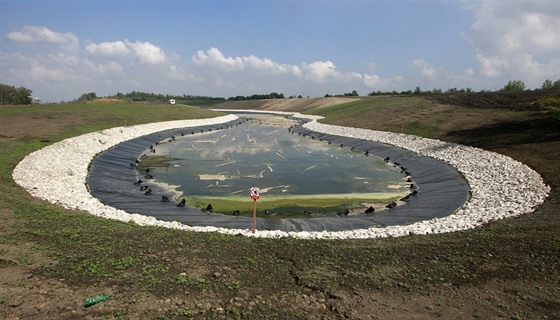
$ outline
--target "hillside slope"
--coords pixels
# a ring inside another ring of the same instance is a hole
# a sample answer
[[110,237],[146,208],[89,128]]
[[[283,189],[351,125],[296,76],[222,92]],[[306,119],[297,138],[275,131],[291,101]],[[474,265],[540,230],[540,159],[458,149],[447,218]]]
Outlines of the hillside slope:
[[329,97],[327,98],[309,98],[287,99],[277,99],[255,100],[229,101],[213,106],[213,108],[220,109],[269,110],[280,111],[291,111],[300,112],[308,110],[341,104],[358,100],[358,98]]
[[306,98],[292,99],[275,99],[253,100],[228,101],[212,106],[212,108],[221,109],[268,110],[281,111],[295,111],[299,112],[365,100],[368,101],[376,101],[383,100],[386,106],[388,101],[394,101],[396,107],[404,99],[415,99],[416,103],[420,100],[426,100],[420,104],[425,104],[426,101],[433,104],[456,106],[467,108],[494,109],[506,109],[520,111],[539,111],[544,109],[544,106],[539,103],[541,99],[552,96],[556,96],[560,94],[559,90],[551,91],[536,90],[534,91],[510,92],[497,92],[459,93],[428,95],[396,96],[348,97]]

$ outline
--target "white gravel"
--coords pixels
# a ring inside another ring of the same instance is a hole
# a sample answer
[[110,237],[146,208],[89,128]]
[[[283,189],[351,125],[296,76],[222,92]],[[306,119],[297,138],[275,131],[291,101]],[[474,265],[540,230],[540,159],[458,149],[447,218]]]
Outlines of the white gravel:
[[[173,121],[114,128],[82,135],[53,144],[30,154],[18,164],[13,173],[14,180],[34,196],[69,209],[84,210],[96,216],[144,225],[154,225],[185,230],[205,232],[217,232],[249,236],[274,238],[281,237],[341,239],[357,239],[451,232],[479,227],[489,222],[532,212],[548,195],[551,189],[543,181],[539,174],[523,164],[507,156],[472,147],[409,135],[321,124],[315,121],[320,117],[294,114],[295,117],[313,120],[305,125],[308,129],[319,132],[382,142],[407,149],[422,155],[444,160],[462,173],[470,185],[472,196],[464,205],[451,215],[406,225],[332,232],[304,232],[258,231],[254,234],[248,229],[231,229],[215,227],[191,227],[175,222],[168,222],[135,213],[129,213],[103,204],[89,193],[86,186],[89,164],[97,154],[117,144],[141,136],[170,129],[223,123],[237,119],[234,114],[210,119]],[[292,115],[292,113],[264,112]]]

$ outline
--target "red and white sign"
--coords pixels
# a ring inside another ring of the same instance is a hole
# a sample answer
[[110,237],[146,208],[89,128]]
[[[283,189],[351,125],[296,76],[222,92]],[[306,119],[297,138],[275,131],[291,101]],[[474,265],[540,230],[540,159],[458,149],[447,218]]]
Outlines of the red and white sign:
[[256,187],[252,187],[251,190],[251,199],[255,200],[259,199],[259,189]]

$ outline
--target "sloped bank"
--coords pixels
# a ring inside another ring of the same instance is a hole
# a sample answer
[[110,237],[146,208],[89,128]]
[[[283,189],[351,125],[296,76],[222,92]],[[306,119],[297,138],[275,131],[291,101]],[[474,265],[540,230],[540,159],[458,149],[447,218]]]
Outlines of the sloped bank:
[[[422,221],[403,226],[397,225],[380,228],[368,228],[336,232],[316,231],[289,232],[273,230],[258,231],[255,236],[262,237],[331,238],[329,239],[385,237],[447,232],[474,228],[490,221],[518,215],[530,212],[544,200],[550,190],[544,183],[538,174],[526,166],[508,157],[476,148],[406,135],[320,124],[312,120],[304,126],[312,131],[386,143],[410,150],[421,155],[440,159],[452,165],[465,176],[471,188],[472,198],[453,214],[445,217]],[[91,160],[99,153],[121,142],[149,134],[171,129],[223,123],[237,119],[231,115],[210,119],[163,122],[130,127],[119,127],[83,135],[65,140],[32,153],[17,166],[13,173],[14,180],[33,195],[70,209],[85,210],[97,216],[124,221],[131,221],[143,225],[154,225],[185,230],[234,234],[252,235],[249,229],[230,229],[211,226],[201,227],[193,227],[174,222],[161,221],[154,218],[134,213],[130,213],[105,205],[89,193],[85,184]],[[316,120],[316,118],[302,115],[295,116]]]

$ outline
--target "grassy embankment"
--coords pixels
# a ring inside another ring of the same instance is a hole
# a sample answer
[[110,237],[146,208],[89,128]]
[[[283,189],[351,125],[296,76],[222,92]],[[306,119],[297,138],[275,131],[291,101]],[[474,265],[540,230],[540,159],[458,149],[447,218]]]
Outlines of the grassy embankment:
[[[90,312],[99,317],[110,318],[134,317],[163,319],[200,317],[213,318],[224,314],[234,318],[362,318],[373,315],[395,318],[430,318],[452,313],[459,318],[560,318],[560,243],[558,203],[560,144],[558,134],[559,120],[545,111],[519,111],[488,109],[476,109],[437,105],[422,99],[387,100],[377,96],[357,103],[318,109],[312,112],[326,116],[325,122],[375,129],[411,133],[484,147],[509,155],[534,167],[554,189],[550,199],[534,213],[517,218],[493,223],[483,228],[449,234],[399,238],[346,241],[309,241],[289,239],[256,239],[215,234],[184,232],[104,220],[81,212],[73,212],[32,198],[11,180],[11,171],[26,154],[61,139],[87,132],[120,125],[185,118],[210,116],[207,112],[176,106],[52,106],[25,108],[0,108],[0,118],[7,124],[26,121],[26,127],[10,129],[2,124],[0,145],[0,211],[3,223],[0,232],[0,256],[53,283],[63,283],[77,292],[99,292],[111,287],[115,294],[97,309],[55,309],[54,314],[70,317]],[[62,301],[83,303],[84,296],[63,296]],[[11,308],[5,303],[10,297],[0,295],[0,313]]]

